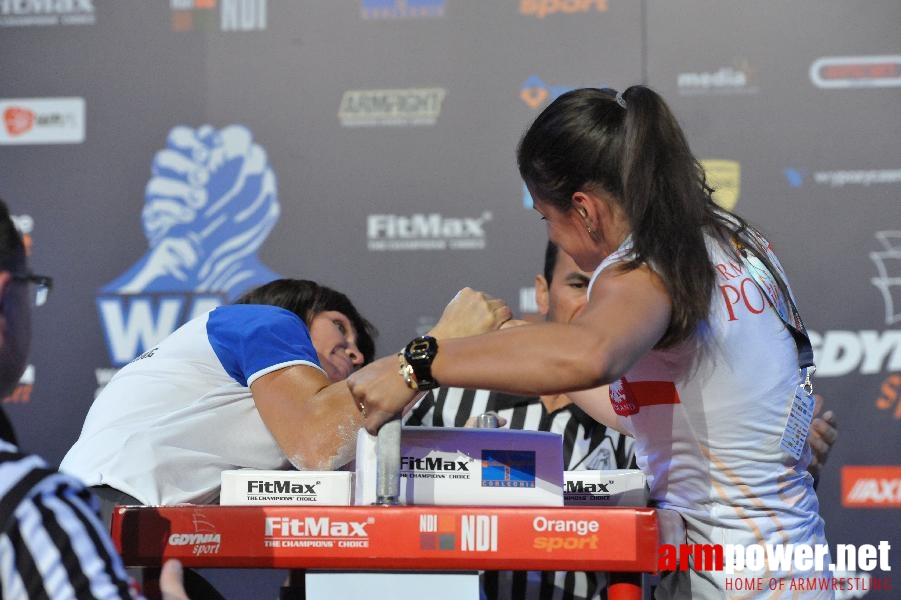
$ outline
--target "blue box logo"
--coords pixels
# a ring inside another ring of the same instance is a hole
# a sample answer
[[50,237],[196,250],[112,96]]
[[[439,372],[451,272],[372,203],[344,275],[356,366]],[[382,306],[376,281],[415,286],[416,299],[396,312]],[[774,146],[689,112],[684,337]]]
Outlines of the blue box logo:
[[535,488],[536,459],[534,451],[482,450],[481,461],[482,459],[481,482],[482,487],[527,488]]

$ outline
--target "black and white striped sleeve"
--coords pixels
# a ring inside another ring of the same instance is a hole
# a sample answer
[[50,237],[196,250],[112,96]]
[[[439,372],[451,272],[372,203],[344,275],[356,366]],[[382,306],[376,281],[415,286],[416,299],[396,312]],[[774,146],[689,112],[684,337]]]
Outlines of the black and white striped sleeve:
[[0,521],[4,525],[0,534],[0,597],[7,599],[25,598],[54,600],[68,598],[107,599],[130,599],[138,597],[110,538],[96,513],[96,501],[82,484],[68,476],[47,468],[39,457],[11,452],[0,452]]

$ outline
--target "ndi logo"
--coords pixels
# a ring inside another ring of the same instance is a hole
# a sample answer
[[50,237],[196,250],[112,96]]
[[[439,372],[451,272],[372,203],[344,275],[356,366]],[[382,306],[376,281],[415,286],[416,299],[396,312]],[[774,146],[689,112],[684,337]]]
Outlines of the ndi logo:
[[[195,129],[178,125],[168,134],[167,147],[156,154],[152,166],[152,175],[145,188],[145,201],[141,213],[148,249],[134,264],[118,277],[99,290],[96,301],[112,364],[119,367],[151,348],[182,324],[224,302],[233,300],[246,290],[277,278],[277,274],[261,262],[257,253],[280,215],[275,176],[269,165],[265,151],[253,141],[251,132],[243,126],[233,125],[218,130],[208,125]],[[106,379],[107,373],[98,372],[98,379]]]
[[266,30],[267,24],[268,0],[170,0],[170,8],[172,16],[172,30],[177,31],[191,31],[195,30],[233,32]]

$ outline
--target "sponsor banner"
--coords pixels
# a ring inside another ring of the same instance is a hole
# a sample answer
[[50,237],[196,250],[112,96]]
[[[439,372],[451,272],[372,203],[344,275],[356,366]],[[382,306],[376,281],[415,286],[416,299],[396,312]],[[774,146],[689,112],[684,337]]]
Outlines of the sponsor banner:
[[408,216],[389,214],[372,214],[367,216],[367,242],[369,251],[449,250],[480,250],[485,248],[486,242],[485,224],[492,220],[492,213],[487,211],[478,217],[447,217],[439,213],[415,213]]
[[268,0],[169,0],[170,5],[172,30],[180,32],[199,31],[243,32],[267,30],[268,16]]
[[531,109],[536,110],[545,104],[551,102],[561,95],[576,88],[573,86],[549,85],[537,76],[533,75],[524,81],[520,90],[520,99]]
[[810,67],[809,74],[812,83],[818,88],[829,89],[869,88],[896,87],[901,86],[901,55],[882,55],[880,56],[848,56],[822,57],[813,62]]
[[837,377],[857,372],[862,375],[873,375],[885,372],[901,371],[901,329],[881,330],[834,330],[823,332],[808,331],[814,352],[817,378],[824,377]]
[[847,508],[901,508],[901,466],[897,465],[890,466],[843,466],[841,474],[842,480],[842,505]]
[[36,98],[0,99],[0,145],[35,144],[66,144],[83,143],[85,139],[85,100],[79,97],[60,97],[56,98]]
[[435,124],[440,114],[446,93],[444,88],[428,88],[381,89],[361,90],[347,90],[343,94],[338,112],[338,117],[343,127],[406,126],[429,126]]
[[52,26],[61,25],[93,25],[96,21],[95,11],[93,0],[0,0],[0,27]]
[[677,75],[677,88],[680,95],[715,95],[738,94],[750,94],[760,92],[755,82],[755,68],[750,65],[747,60],[741,60],[730,66],[723,66],[710,71],[682,72]]
[[833,188],[838,188],[857,185],[867,187],[872,185],[901,184],[901,169],[866,169],[848,170],[814,171],[809,177],[806,169],[794,167],[788,167],[782,170],[790,186],[794,188],[802,188],[809,178],[816,185],[821,185]]
[[446,0],[361,0],[360,12],[361,18],[374,20],[383,19],[408,19],[444,17]]
[[608,9],[608,0],[520,0],[519,5],[519,13],[522,15],[542,19],[549,15],[566,14],[564,15],[585,14],[599,12],[606,12]]
[[[890,375],[901,371],[901,329],[891,328],[883,330],[870,329],[864,330],[832,330],[823,332],[809,331],[817,368],[816,377],[833,377],[856,373],[864,375],[890,374],[883,385],[882,394],[877,402],[880,408],[887,409],[897,400],[898,384]],[[891,327],[901,322],[901,231],[884,230],[873,232],[880,248],[867,254],[875,267],[875,275],[869,282],[878,290],[883,301],[885,325]],[[896,417],[901,418],[900,406]]]
[[112,531],[127,565],[158,565],[163,558],[178,558],[188,567],[263,567],[358,568],[363,559],[368,569],[408,569],[412,563],[419,569],[500,569],[505,568],[554,570],[577,567],[587,570],[635,570],[651,572],[656,569],[658,533],[653,509],[612,507],[601,511],[590,508],[399,506],[374,511],[372,506],[344,507],[222,506],[178,506],[170,507],[118,507],[113,515]]

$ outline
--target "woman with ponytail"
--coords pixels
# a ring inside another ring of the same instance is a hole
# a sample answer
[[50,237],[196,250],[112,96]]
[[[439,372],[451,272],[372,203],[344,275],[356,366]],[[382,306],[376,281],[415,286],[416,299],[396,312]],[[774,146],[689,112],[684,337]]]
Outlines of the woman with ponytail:
[[[826,553],[823,562],[806,569],[744,570],[741,577],[785,578],[785,593],[794,598],[831,598],[832,592],[788,590],[789,579],[822,576],[830,561],[811,475],[807,472],[811,452],[804,442],[810,422],[794,416],[813,409],[808,374],[813,371],[809,344],[782,268],[765,239],[734,214],[717,206],[681,129],[663,99],[648,87],[634,86],[621,93],[607,89],[578,89],[560,96],[542,112],[521,139],[517,157],[520,171],[551,239],[584,270],[593,272],[586,308],[569,323],[540,323],[439,343],[417,337],[400,357],[375,362],[347,380],[357,400],[367,409],[366,428],[374,432],[423,389],[440,386],[490,389],[515,394],[565,393],[594,418],[634,436],[637,461],[648,477],[652,504],[679,512],[686,523],[686,544],[753,545],[809,544]],[[665,574],[658,589],[658,598],[722,598],[731,596],[729,575],[706,567]],[[766,588],[758,593],[769,598],[779,595]]]

